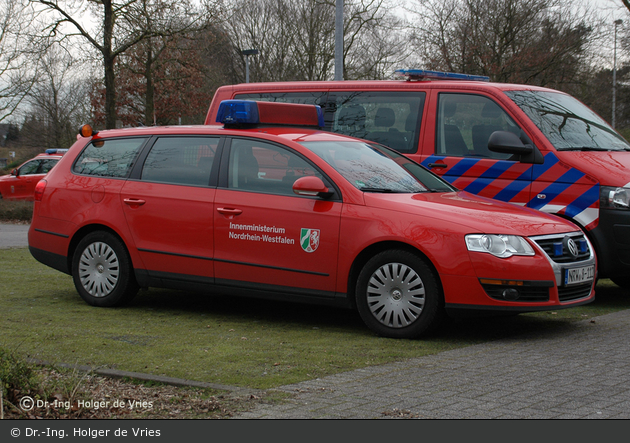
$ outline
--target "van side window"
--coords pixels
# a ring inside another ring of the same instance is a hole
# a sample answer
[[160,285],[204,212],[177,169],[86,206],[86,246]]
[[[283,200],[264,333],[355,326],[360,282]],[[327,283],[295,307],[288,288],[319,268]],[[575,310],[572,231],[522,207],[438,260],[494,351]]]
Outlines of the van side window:
[[498,159],[508,159],[512,155],[492,152],[488,148],[488,139],[494,131],[510,131],[520,136],[521,130],[507,113],[497,104],[485,96],[469,94],[439,93],[436,135],[436,155],[463,157],[474,157]]
[[323,179],[322,175],[309,163],[299,156],[276,145],[264,142],[260,142],[250,139],[234,139],[231,144],[229,161],[228,188],[240,190],[295,196],[292,188],[295,181],[299,178],[305,176],[316,176]]
[[346,93],[342,92],[330,94],[328,111],[332,110],[334,114],[331,131],[373,141],[387,146],[403,153],[413,153],[417,151],[420,126],[426,93],[416,91],[394,92],[363,92]]
[[141,147],[146,142],[147,138],[131,138],[129,139],[111,139],[105,140],[101,139],[93,140],[78,157],[73,167],[73,172],[83,174],[97,176],[122,178],[127,177]]
[[146,181],[198,186],[208,186],[215,154],[220,137],[161,137],[154,144],[146,159],[142,169],[141,180]]

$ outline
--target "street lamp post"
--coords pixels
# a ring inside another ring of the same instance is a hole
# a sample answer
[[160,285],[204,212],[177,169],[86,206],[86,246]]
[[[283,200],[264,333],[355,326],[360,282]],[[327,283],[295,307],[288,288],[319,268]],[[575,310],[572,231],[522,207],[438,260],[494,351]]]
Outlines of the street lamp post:
[[246,66],[246,83],[249,83],[249,56],[256,55],[260,52],[256,49],[246,49],[248,50],[243,50],[241,51],[244,56],[245,56]]
[[613,64],[613,83],[612,87],[613,91],[612,98],[612,125],[613,129],[615,128],[616,106],[616,61],[617,39],[617,27],[624,22],[620,19],[614,21],[614,48],[613,55],[614,59]]
[[335,65],[334,80],[343,80],[343,67],[344,63],[343,58],[343,44],[344,40],[343,25],[344,0],[336,0],[335,29]]

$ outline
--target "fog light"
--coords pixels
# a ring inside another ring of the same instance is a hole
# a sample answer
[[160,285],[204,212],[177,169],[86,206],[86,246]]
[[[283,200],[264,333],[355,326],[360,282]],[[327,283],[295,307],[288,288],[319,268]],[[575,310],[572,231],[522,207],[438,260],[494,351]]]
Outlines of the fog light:
[[520,295],[518,290],[514,288],[508,288],[503,291],[502,294],[503,299],[510,301],[514,301],[518,299]]

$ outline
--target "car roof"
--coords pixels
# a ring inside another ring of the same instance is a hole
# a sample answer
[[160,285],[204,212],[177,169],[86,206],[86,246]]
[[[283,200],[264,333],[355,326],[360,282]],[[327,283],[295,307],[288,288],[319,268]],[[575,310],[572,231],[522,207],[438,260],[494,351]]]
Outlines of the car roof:
[[356,141],[358,139],[345,135],[329,132],[324,130],[289,126],[267,126],[263,125],[252,128],[225,128],[217,124],[210,125],[170,126],[139,127],[104,130],[100,131],[92,137],[95,140],[113,137],[123,137],[173,135],[200,135],[223,136],[239,136],[263,138],[268,139],[276,137],[286,141]]

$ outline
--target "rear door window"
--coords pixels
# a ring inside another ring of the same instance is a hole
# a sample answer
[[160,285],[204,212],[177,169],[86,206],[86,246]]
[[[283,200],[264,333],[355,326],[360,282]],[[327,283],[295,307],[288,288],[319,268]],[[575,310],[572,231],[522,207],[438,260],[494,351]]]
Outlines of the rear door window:
[[153,145],[142,167],[141,180],[145,181],[198,186],[208,186],[220,137],[160,137]]

